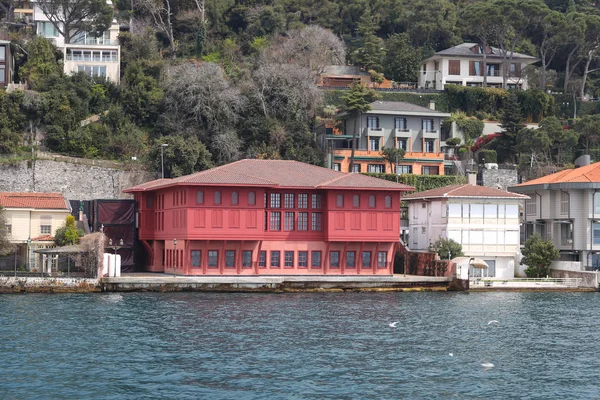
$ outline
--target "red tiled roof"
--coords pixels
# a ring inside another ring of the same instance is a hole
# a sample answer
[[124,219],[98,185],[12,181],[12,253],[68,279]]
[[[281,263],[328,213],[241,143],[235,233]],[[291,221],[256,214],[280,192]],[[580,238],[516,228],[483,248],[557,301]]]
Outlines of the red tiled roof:
[[600,161],[589,165],[573,169],[567,169],[559,172],[535,179],[516,185],[516,187],[521,187],[533,185],[557,183],[583,183],[600,182]]
[[7,208],[23,208],[46,209],[60,209],[69,210],[70,208],[67,201],[62,194],[58,193],[21,192],[0,192],[0,206]]
[[325,168],[290,160],[269,160],[245,159],[236,162],[182,177],[171,179],[161,179],[145,183],[125,190],[125,192],[132,192],[149,190],[176,185],[194,184],[207,185],[237,185],[300,188],[358,188],[376,190],[410,191],[415,189],[410,186],[358,174],[352,174],[340,172]]
[[44,234],[37,237],[31,238],[32,243],[33,242],[46,241],[54,241],[54,237],[53,236],[48,234]]
[[429,190],[408,195],[402,197],[402,200],[420,199],[429,198],[466,198],[470,197],[475,198],[501,198],[524,199],[529,199],[529,197],[524,195],[509,192],[494,188],[482,186],[477,186],[469,184],[464,184],[462,185],[453,185]]

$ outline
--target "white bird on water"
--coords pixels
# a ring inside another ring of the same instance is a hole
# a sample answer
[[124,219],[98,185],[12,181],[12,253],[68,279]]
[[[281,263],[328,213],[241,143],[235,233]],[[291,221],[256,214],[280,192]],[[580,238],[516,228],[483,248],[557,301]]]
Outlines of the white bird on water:
[[489,362],[485,362],[480,364],[482,365],[480,366],[484,367],[484,371],[486,371],[494,367],[494,364]]
[[453,353],[449,353],[449,356],[452,357],[453,357]]
[[393,328],[396,328],[396,325],[400,322],[398,321],[391,323],[388,325]]
[[496,320],[492,320],[488,322],[487,325],[494,324],[494,323],[498,323],[500,322]]

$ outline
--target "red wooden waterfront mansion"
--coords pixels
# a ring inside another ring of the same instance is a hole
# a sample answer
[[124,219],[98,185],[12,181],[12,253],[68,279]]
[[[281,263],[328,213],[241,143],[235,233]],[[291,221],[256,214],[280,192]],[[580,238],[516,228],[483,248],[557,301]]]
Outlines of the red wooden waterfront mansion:
[[414,189],[409,186],[358,174],[343,173],[294,161],[247,159],[190,175],[172,179],[160,179],[129,188],[125,192],[134,194],[139,209],[139,237],[148,253],[147,270],[188,275],[317,275],[392,274],[394,254],[398,251],[400,230],[400,193]]

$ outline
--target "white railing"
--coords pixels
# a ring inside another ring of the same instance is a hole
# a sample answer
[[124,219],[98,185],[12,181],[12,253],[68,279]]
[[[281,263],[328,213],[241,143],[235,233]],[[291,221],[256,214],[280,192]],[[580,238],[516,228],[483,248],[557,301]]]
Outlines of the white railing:
[[561,287],[576,288],[581,286],[582,278],[522,278],[508,279],[476,278],[470,277],[470,287],[483,287],[506,288],[522,288]]

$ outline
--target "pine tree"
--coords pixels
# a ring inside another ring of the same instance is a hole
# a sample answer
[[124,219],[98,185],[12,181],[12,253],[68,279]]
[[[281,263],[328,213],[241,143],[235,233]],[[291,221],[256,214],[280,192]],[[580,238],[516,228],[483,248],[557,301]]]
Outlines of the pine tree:
[[501,123],[501,127],[504,131],[498,141],[497,150],[500,159],[504,161],[516,162],[520,159],[517,150],[517,141],[519,133],[525,126],[521,111],[521,106],[515,93],[510,93],[504,103],[504,108],[500,119]]
[[377,99],[377,94],[374,90],[366,88],[365,86],[357,82],[354,82],[345,96],[341,97],[345,101],[344,110],[352,116],[354,120],[354,125],[350,164],[350,172],[353,172],[354,156],[357,138],[357,123],[360,118],[362,113],[369,111],[371,108],[370,103]]
[[362,39],[362,46],[357,51],[356,61],[365,71],[374,70],[378,72],[382,71],[382,62],[385,52],[382,40],[375,34],[378,26],[375,22],[370,10],[370,7],[367,7],[358,24],[358,32]]

